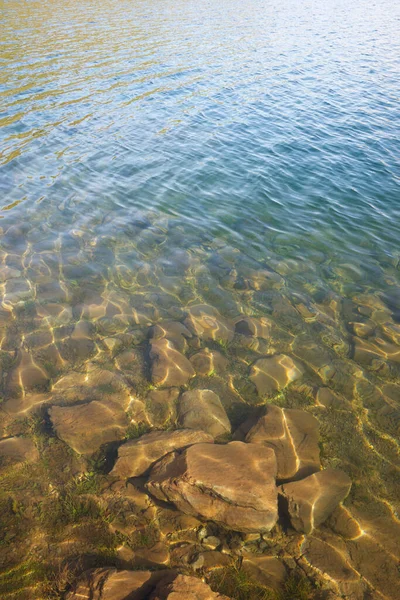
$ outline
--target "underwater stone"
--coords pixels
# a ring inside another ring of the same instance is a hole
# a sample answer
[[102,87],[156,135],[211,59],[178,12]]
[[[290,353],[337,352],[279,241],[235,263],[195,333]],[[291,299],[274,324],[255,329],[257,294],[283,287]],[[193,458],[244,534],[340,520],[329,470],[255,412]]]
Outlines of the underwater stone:
[[151,374],[153,384],[168,387],[186,385],[189,379],[196,375],[192,365],[185,356],[176,350],[172,342],[165,338],[163,338],[151,343],[150,351],[149,355],[151,360]]
[[312,536],[308,536],[303,542],[301,548],[301,553],[312,566],[328,576],[339,585],[345,583],[359,582],[360,578],[360,574],[356,571],[346,559],[343,553],[335,549],[332,545]]
[[228,365],[228,361],[219,351],[211,351],[207,348],[193,355],[189,359],[195,370],[197,375],[207,376],[215,372],[224,372]]
[[151,327],[149,333],[149,339],[156,340],[165,338],[171,341],[176,349],[180,352],[183,352],[187,350],[187,343],[186,339],[192,337],[192,333],[180,322],[169,321]]
[[154,427],[159,427],[163,428],[167,423],[176,419],[176,402],[180,393],[178,388],[168,388],[170,389],[152,390],[146,395],[146,411],[148,418],[153,426]]
[[6,439],[0,440],[0,460],[1,466],[14,463],[23,462],[36,462],[39,457],[38,451],[32,439],[20,437],[12,437]]
[[309,534],[329,517],[338,505],[346,498],[350,491],[351,485],[351,480],[346,473],[339,470],[329,468],[313,474],[300,481],[282,484],[278,489],[279,495],[283,498],[285,509],[288,513],[292,525],[298,532]]
[[281,588],[287,578],[288,574],[287,570],[283,562],[274,556],[264,556],[250,555],[243,559],[242,568],[247,575],[257,581],[261,584],[276,590]]
[[320,466],[319,453],[319,423],[317,419],[307,412],[295,409],[285,409],[272,405],[267,405],[266,414],[260,418],[256,424],[248,431],[245,441],[251,443],[264,445],[274,450],[277,458],[277,478],[283,480],[290,480],[302,478],[319,470]]
[[181,454],[174,453],[167,456],[154,466],[149,476],[149,480],[146,486],[150,493],[160,500],[171,502],[182,512],[216,522],[230,529],[243,532],[268,532],[275,525],[277,518],[277,489],[275,485],[276,467],[276,460],[273,450],[258,445],[239,442],[231,442],[225,445],[199,444],[190,447]]
[[92,569],[83,573],[79,580],[73,587],[72,591],[67,594],[67,600],[127,600],[147,600],[150,594],[155,588],[160,579],[168,577],[167,581],[171,580],[175,575],[174,573],[166,570],[161,570],[156,572],[146,571],[129,571],[125,570],[119,571],[113,567],[103,567],[105,568]]
[[12,268],[5,266],[1,266],[0,269],[0,283],[2,283],[5,281],[9,279],[17,278],[21,277],[22,274],[20,270]]
[[6,385],[6,391],[7,395],[18,397],[25,394],[28,391],[35,391],[39,392],[47,391],[50,382],[50,378],[44,369],[37,364],[30,353],[25,350],[20,350],[17,359],[17,365],[9,374]]
[[316,394],[316,404],[328,408],[335,408],[345,410],[345,409],[349,410],[351,408],[351,404],[346,400],[334,392],[330,388],[324,387],[319,388]]
[[49,414],[54,428],[58,436],[79,454],[92,454],[100,448],[103,444],[123,439],[128,425],[128,420],[124,411],[115,404],[107,405],[97,401],[93,401],[87,404],[65,407],[54,406],[49,409]]
[[204,432],[191,429],[184,429],[172,431],[155,431],[144,435],[137,439],[129,441],[119,447],[117,461],[110,475],[115,475],[126,479],[139,476],[143,474],[157,461],[168,453],[178,449],[182,449],[188,446],[199,443],[213,443],[213,437]]
[[288,385],[302,376],[303,371],[299,364],[290,357],[283,354],[279,354],[270,358],[259,359],[252,365],[249,378],[256,385],[259,396],[269,395],[284,388]]
[[182,427],[200,429],[207,432],[215,438],[231,432],[231,425],[224,408],[220,400],[219,396],[210,390],[203,389],[201,390],[192,390],[184,393],[181,398],[178,409],[178,419]]
[[150,596],[150,600],[229,600],[228,597],[212,591],[210,587],[207,584],[196,577],[180,574],[170,583],[166,584],[165,582],[161,581],[152,595]]
[[242,335],[256,337],[264,339],[269,339],[271,326],[270,322],[267,318],[262,318],[258,319],[250,317],[244,317],[236,321],[235,328],[236,333],[238,333]]
[[210,340],[226,342],[230,342],[234,336],[233,328],[229,322],[221,316],[217,309],[208,305],[196,305],[189,308],[188,315],[185,320],[184,323],[189,330],[195,335],[204,340]]

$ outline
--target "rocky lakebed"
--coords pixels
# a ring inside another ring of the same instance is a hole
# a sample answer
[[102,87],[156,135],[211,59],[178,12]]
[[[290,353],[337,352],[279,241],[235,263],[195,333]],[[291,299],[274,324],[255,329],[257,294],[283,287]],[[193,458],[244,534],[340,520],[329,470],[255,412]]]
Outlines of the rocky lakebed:
[[[341,296],[343,269],[328,287],[315,275],[312,288],[300,262],[277,257],[266,264],[216,240],[185,250],[180,226],[150,213],[132,220],[134,247],[127,255],[128,236],[118,247],[118,223],[111,253],[109,235],[96,241],[84,231],[76,231],[47,253],[39,229],[12,225],[3,236],[1,332],[0,522],[0,596],[6,600],[56,599],[77,600],[190,599],[275,600],[399,600],[398,448],[399,332],[390,299],[353,290],[351,300]],[[149,258],[135,271],[125,266],[138,251]],[[115,266],[104,267],[106,256]]]

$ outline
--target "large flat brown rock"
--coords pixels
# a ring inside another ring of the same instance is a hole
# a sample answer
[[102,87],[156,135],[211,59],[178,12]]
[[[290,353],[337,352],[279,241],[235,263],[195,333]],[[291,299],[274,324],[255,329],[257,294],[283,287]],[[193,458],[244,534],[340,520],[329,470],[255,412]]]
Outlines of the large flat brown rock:
[[125,412],[116,404],[107,405],[97,401],[93,401],[86,404],[67,407],[54,406],[49,409],[50,418],[57,435],[79,454],[92,454],[100,448],[103,444],[123,439],[129,423]]
[[150,347],[151,371],[152,382],[156,385],[168,387],[185,385],[195,374],[194,368],[188,359],[176,349],[171,341],[165,338],[160,339],[152,342]]
[[267,405],[266,414],[260,418],[256,424],[250,429],[245,438],[246,442],[265,445],[275,451],[278,466],[277,475],[278,480],[288,480],[299,479],[319,470],[320,466],[319,453],[319,423],[317,419],[307,412],[295,409],[285,409],[272,405]]
[[226,445],[198,444],[190,447],[182,453],[168,455],[153,467],[146,485],[149,492],[159,499],[175,504],[178,509],[187,514],[217,522],[231,529],[246,532],[268,532],[277,521],[277,490],[275,485],[276,461],[273,450],[260,445],[232,442]]
[[297,531],[309,534],[329,517],[338,505],[345,499],[349,492],[351,487],[351,481],[347,474],[339,470],[329,468],[325,470],[317,472],[302,480],[281,485],[278,489],[279,493],[283,500],[292,525]]
[[166,584],[165,582],[161,581],[158,585],[154,593],[150,596],[150,600],[229,600],[228,597],[212,591],[208,585],[196,577],[179,574],[172,582]]
[[175,575],[171,572],[166,570],[161,570],[157,572],[143,571],[131,571],[125,570],[119,571],[112,567],[104,567],[106,568],[91,569],[83,574],[70,592],[66,596],[67,600],[128,600],[147,600],[150,594],[155,588],[161,579],[165,580],[166,585]]
[[173,321],[168,321],[163,323],[155,325],[150,329],[149,335],[150,339],[155,340],[165,338],[171,341],[179,352],[186,352],[188,345],[186,340],[192,337],[192,334],[182,323]]
[[1,440],[0,441],[0,455],[1,465],[6,465],[21,462],[36,462],[39,458],[39,453],[33,441],[29,438],[17,437],[13,437]]
[[299,363],[295,362],[291,357],[283,354],[279,354],[269,358],[263,358],[258,360],[252,365],[249,378],[256,386],[258,394],[262,397],[270,395],[281,390],[294,381],[300,378],[303,374],[303,370]]
[[207,432],[215,438],[231,432],[231,425],[224,408],[217,394],[210,390],[202,390],[192,390],[184,393],[180,400],[178,410],[178,417],[180,425],[187,428],[200,429]]
[[210,340],[226,342],[230,342],[234,336],[234,331],[232,326],[229,321],[222,317],[217,309],[211,306],[203,304],[205,305],[197,305],[189,307],[188,315],[185,320],[184,323],[189,330],[195,335],[204,340]]
[[118,459],[110,475],[115,475],[125,479],[142,475],[158,460],[173,450],[182,449],[193,444],[202,443],[213,443],[213,437],[203,431],[192,429],[184,429],[172,431],[156,431],[146,434],[135,440],[131,440],[120,446],[118,452]]
[[206,348],[191,356],[190,360],[197,374],[205,376],[215,373],[221,373],[225,371],[228,365],[228,361],[220,352],[212,351]]
[[263,317],[259,319],[251,317],[240,317],[235,324],[235,328],[236,332],[242,335],[247,336],[256,337],[264,339],[269,339],[270,336],[271,324],[269,320]]

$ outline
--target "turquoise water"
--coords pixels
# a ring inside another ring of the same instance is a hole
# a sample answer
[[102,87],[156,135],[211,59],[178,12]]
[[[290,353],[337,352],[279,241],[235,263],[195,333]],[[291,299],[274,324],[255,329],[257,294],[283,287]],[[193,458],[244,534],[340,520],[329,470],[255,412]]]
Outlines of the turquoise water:
[[[400,5],[394,2],[292,1],[205,2],[183,1],[7,1],[0,5],[0,238],[2,387],[3,437],[13,436],[15,422],[58,401],[56,382],[70,372],[84,372],[88,360],[110,368],[110,356],[103,340],[133,331],[145,340],[148,327],[164,320],[183,321],[188,307],[200,303],[214,306],[224,318],[234,319],[243,314],[272,320],[271,340],[248,345],[241,339],[223,348],[231,367],[212,382],[228,408],[238,400],[251,406],[259,401],[244,369],[259,357],[282,352],[302,361],[306,372],[302,386],[275,401],[305,407],[319,417],[325,435],[325,461],[348,471],[354,482],[348,506],[372,545],[352,552],[353,565],[377,592],[395,600],[392,565],[385,570],[376,558],[373,569],[367,557],[386,548],[390,565],[399,554],[400,288],[400,103]],[[71,332],[54,330],[86,319],[93,329],[89,346],[73,356],[61,346]],[[140,366],[128,385],[143,398],[148,384],[147,350],[139,342]],[[319,388],[327,387],[342,398],[338,409],[323,410],[318,400]],[[59,304],[64,316],[52,321],[42,316]]]

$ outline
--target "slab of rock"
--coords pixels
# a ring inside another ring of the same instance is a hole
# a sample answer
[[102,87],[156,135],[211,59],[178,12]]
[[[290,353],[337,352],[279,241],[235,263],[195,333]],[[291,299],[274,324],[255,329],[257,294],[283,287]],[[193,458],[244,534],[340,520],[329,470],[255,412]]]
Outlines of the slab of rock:
[[268,405],[265,413],[246,435],[245,442],[264,445],[273,449],[276,455],[278,468],[277,473],[278,480],[296,480],[311,474],[320,469],[319,448],[319,423],[317,419],[307,412],[295,409],[285,409],[272,405]]
[[271,324],[269,320],[265,318],[258,319],[250,317],[241,317],[235,324],[235,332],[245,336],[257,337],[263,339],[269,339],[270,337]]
[[335,509],[347,496],[351,487],[351,481],[347,474],[339,470],[329,468],[313,474],[300,481],[283,484],[277,489],[283,501],[284,509],[288,513],[292,526],[299,532],[309,534],[329,517]]
[[323,406],[328,408],[347,409],[351,408],[350,403],[346,400],[334,392],[330,388],[322,387],[317,390],[316,396],[316,405]]
[[159,583],[154,593],[150,596],[150,600],[229,600],[228,597],[212,591],[208,585],[196,577],[184,575],[178,575],[172,582],[167,584],[163,580]]
[[216,308],[205,304],[203,305],[199,305],[191,306],[184,323],[189,330],[195,335],[204,340],[210,340],[226,342],[232,341],[234,334],[233,327],[227,320],[222,317]]
[[215,372],[220,373],[225,371],[228,365],[228,361],[219,351],[210,351],[207,347],[205,349],[191,356],[190,360],[195,370],[197,375],[207,376]]
[[175,387],[175,388],[162,389],[158,390],[151,390],[146,397],[146,413],[148,418],[153,426],[154,427],[164,428],[168,422],[176,420],[176,403],[179,396],[179,389]]
[[42,392],[47,391],[50,381],[50,377],[42,366],[36,363],[30,352],[23,349],[19,351],[16,363],[17,366],[11,370],[7,378],[6,385],[6,391],[7,395],[15,397],[23,396],[28,392]]
[[125,570],[119,571],[112,567],[104,567],[106,568],[93,569],[85,572],[70,592],[66,595],[67,600],[128,600],[148,600],[150,592],[153,592],[159,581],[164,580],[166,586],[176,575],[173,571],[161,570],[156,572],[144,571],[129,571]]
[[153,467],[146,486],[150,493],[160,500],[171,502],[184,513],[216,522],[236,531],[250,532],[267,532],[275,525],[277,518],[277,490],[275,485],[276,461],[274,451],[260,445],[232,442],[226,445],[198,444],[190,447],[180,454],[174,453],[168,455]]
[[267,396],[281,390],[294,381],[302,377],[303,371],[300,365],[287,355],[279,354],[269,358],[263,358],[258,360],[252,365],[249,378],[256,385],[257,391],[260,396]]
[[179,322],[173,321],[169,321],[159,324],[157,324],[150,328],[149,337],[154,340],[165,338],[171,341],[176,349],[181,352],[186,351],[188,345],[186,340],[192,337],[192,333],[188,330],[186,326]]
[[97,401],[93,401],[86,404],[66,407],[54,406],[49,409],[50,418],[57,435],[79,454],[92,454],[100,448],[103,444],[123,439],[129,423],[125,412],[116,404],[107,405]]
[[210,390],[202,390],[192,390],[184,393],[181,398],[178,409],[178,417],[180,425],[185,428],[200,429],[208,433],[215,438],[231,432],[231,425],[224,408],[217,394]]
[[253,579],[257,581],[261,584],[274,589],[280,589],[283,585],[288,575],[287,569],[281,560],[273,556],[259,556],[255,555],[251,556],[245,557],[242,564],[242,569]]
[[185,385],[195,374],[193,367],[189,360],[175,348],[172,342],[166,338],[162,338],[152,342],[149,355],[151,360],[151,375],[153,384],[168,387]]
[[6,439],[0,440],[0,466],[21,462],[35,462],[38,460],[39,456],[38,450],[32,440],[28,438],[18,437],[12,437]]
[[155,431],[144,435],[137,439],[129,441],[119,447],[118,452],[118,460],[110,474],[126,479],[142,475],[158,460],[170,452],[198,443],[213,443],[213,437],[203,431],[192,429],[184,429],[172,431]]
[[305,538],[301,547],[301,551],[308,563],[321,572],[327,575],[340,586],[340,584],[360,581],[360,575],[353,567],[342,552],[335,549],[332,545],[312,536]]

